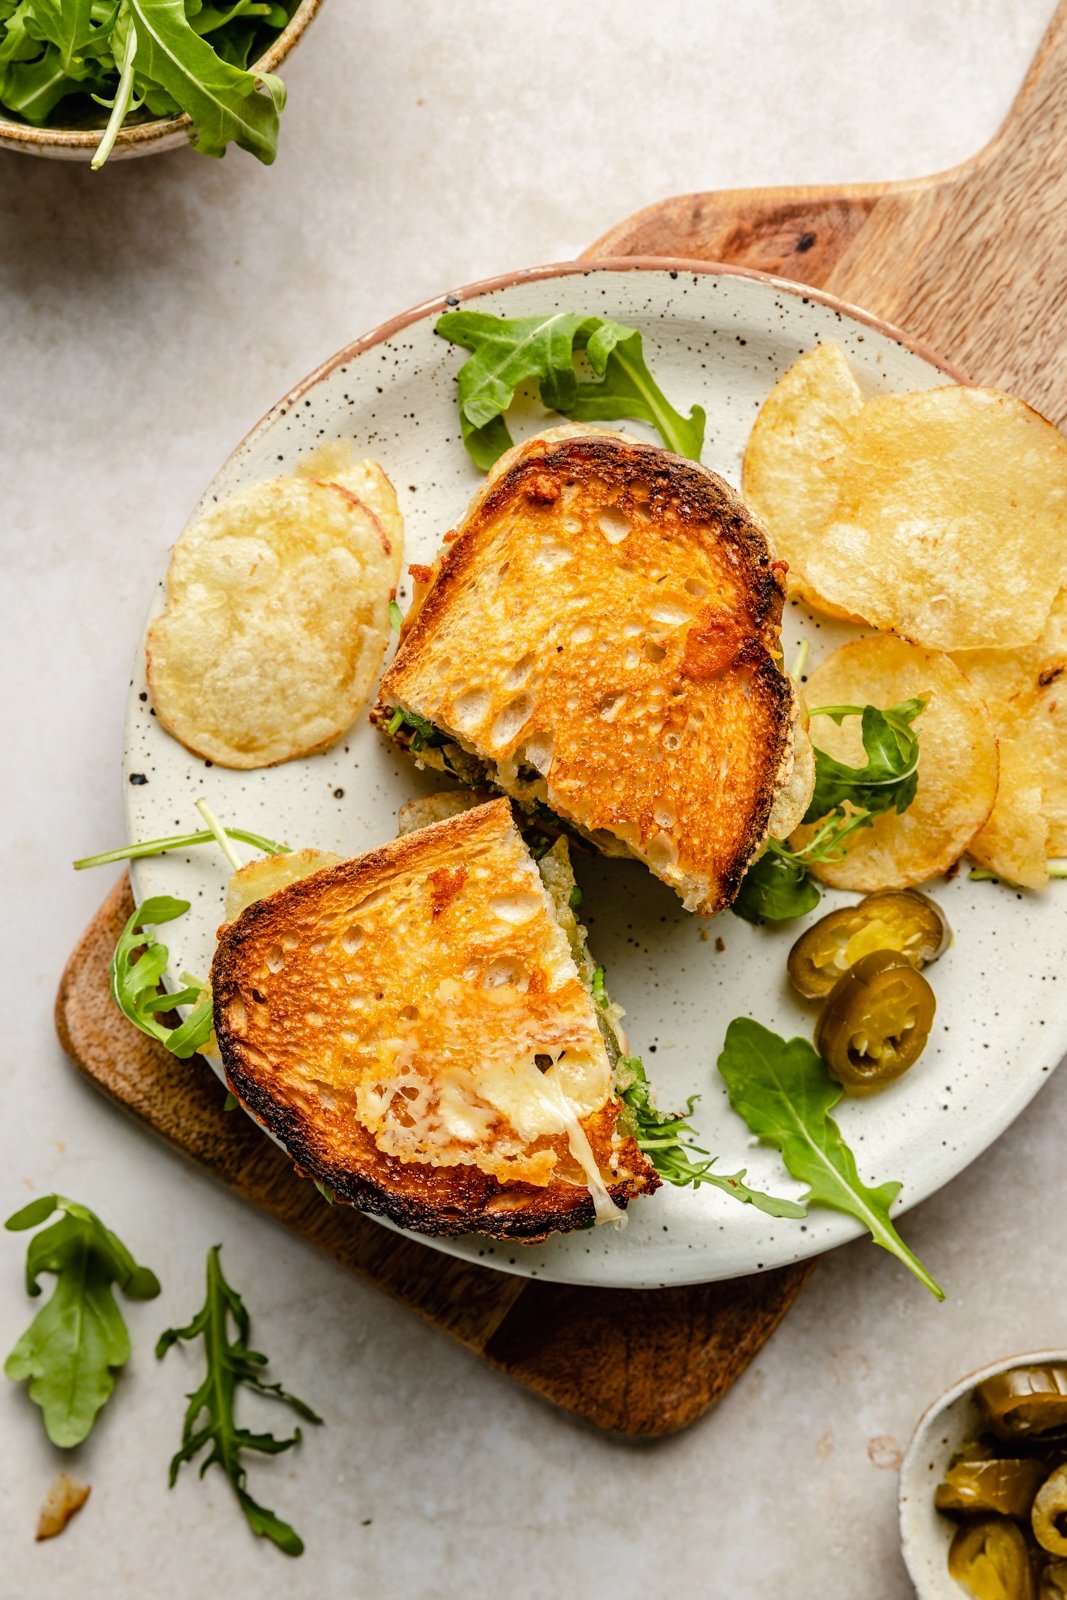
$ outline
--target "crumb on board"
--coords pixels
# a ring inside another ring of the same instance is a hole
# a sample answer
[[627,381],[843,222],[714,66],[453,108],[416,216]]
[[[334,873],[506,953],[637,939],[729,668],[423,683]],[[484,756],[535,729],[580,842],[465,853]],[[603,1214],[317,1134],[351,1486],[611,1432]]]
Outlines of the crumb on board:
[[53,1538],[63,1532],[71,1519],[84,1505],[90,1493],[90,1485],[76,1483],[64,1472],[60,1472],[50,1488],[40,1512],[35,1536],[37,1541]]
[[717,952],[722,953],[726,951],[726,945],[724,940],[721,935],[716,937],[715,944],[715,948]]

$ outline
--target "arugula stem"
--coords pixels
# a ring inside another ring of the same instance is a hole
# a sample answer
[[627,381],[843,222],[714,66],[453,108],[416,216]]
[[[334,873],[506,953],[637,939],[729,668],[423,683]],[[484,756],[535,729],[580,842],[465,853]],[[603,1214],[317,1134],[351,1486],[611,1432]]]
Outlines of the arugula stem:
[[810,653],[810,642],[804,639],[798,647],[788,674],[795,683],[799,683],[804,673]]
[[130,108],[133,97],[134,83],[134,63],[137,50],[137,33],[132,21],[127,15],[127,30],[121,65],[120,76],[107,126],[91,162],[91,170],[99,170],[107,160]]
[[[969,870],[968,879],[973,882],[987,881],[992,882],[1005,882],[1010,883],[1011,879],[1002,879],[1001,875],[986,866],[972,865]],[[1067,858],[1059,857],[1051,857],[1047,859],[1047,870],[1050,880],[1067,879]]]
[[904,1261],[919,1280],[939,1301],[945,1301],[944,1291],[898,1234],[887,1216],[884,1222],[867,1203],[864,1196],[858,1188],[843,1181],[841,1173],[814,1138],[806,1125],[798,1118],[796,1122],[796,1130],[810,1151],[815,1163],[823,1168],[831,1190],[840,1189],[846,1197],[846,1204],[836,1205],[826,1197],[822,1202],[858,1219],[869,1230],[873,1242]]
[[[72,864],[75,870],[83,870],[124,860],[144,858],[216,841],[216,836],[212,830],[206,829],[198,832],[171,836],[130,845],[76,860]],[[270,855],[289,853],[289,847],[250,831],[228,826],[224,831],[228,836]]]
[[240,858],[208,803],[203,797],[194,802],[197,808],[234,871],[239,871],[243,864]]

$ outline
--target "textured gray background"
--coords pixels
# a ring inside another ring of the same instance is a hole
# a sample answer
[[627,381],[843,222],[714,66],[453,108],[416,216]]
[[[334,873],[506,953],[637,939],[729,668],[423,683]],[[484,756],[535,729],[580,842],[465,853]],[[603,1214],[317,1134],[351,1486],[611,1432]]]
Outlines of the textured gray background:
[[[870,1245],[851,1245],[825,1261],[780,1333],[718,1411],[679,1439],[642,1447],[605,1439],[553,1413],[227,1195],[114,1113],[68,1071],[51,1032],[51,1001],[63,959],[107,887],[106,874],[72,875],[70,858],[121,839],[120,730],[129,665],[166,548],[217,463],[282,390],[346,340],[443,288],[533,262],[568,258],[637,206],[685,189],[906,177],[964,160],[996,131],[1044,29],[1050,0],[858,0],[704,0],[584,0],[580,6],[330,0],[288,69],[290,95],[276,167],[265,171],[238,151],[218,165],[182,152],[90,173],[0,152],[0,281],[3,293],[4,615],[6,993],[0,1208],[56,1187],[97,1207],[164,1280],[161,1299],[129,1311],[136,1352],[118,1394],[72,1467],[94,1485],[91,1503],[60,1541],[34,1546],[35,1514],[59,1463],[21,1391],[0,1388],[0,1597],[170,1597],[195,1593],[451,1597],[529,1587],[627,1599],[662,1589],[720,1600],[909,1595],[895,1531],[896,1456],[925,1402],[963,1372],[1007,1352],[1067,1340],[1062,1296],[1048,1269],[1060,1244],[1067,1080],[1055,1080],[991,1153],[909,1219],[909,1239],[951,1291],[939,1308]],[[309,1548],[297,1565],[247,1534],[220,1476],[163,1487],[193,1365],[150,1356],[155,1333],[199,1304],[204,1250],[218,1239],[278,1375],[327,1417],[298,1453],[253,1470],[253,1491],[299,1527]],[[19,1240],[0,1238],[0,1350],[26,1325]]]

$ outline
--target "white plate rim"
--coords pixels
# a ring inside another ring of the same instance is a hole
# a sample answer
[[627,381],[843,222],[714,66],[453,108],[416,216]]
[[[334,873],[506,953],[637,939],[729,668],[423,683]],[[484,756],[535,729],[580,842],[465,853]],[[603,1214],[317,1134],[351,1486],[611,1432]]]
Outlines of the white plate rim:
[[803,300],[815,301],[877,331],[941,371],[954,382],[968,385],[971,381],[959,368],[924,343],[883,319],[827,291],[755,269],[728,264],[682,258],[643,256],[591,257],[509,271],[438,294],[380,324],[331,355],[287,391],[235,444],[226,460],[242,452],[285,411],[332,372],[412,325],[481,297],[522,284],[602,272],[659,272],[667,274],[741,278],[764,283],[778,291]]

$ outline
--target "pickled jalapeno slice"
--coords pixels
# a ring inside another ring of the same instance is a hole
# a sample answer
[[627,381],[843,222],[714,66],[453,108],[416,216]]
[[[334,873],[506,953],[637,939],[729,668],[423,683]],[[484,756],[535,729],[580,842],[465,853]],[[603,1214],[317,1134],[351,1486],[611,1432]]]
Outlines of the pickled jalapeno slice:
[[990,1517],[961,1527],[953,1539],[948,1558],[949,1573],[977,1600],[1035,1600],[1035,1583],[1026,1540],[1019,1528],[1006,1517]]
[[1043,1549],[1058,1557],[1067,1557],[1067,1463],[1060,1466],[1047,1477],[1034,1498],[1031,1519],[1034,1536]]
[[935,1505],[938,1510],[953,1513],[997,1513],[1023,1522],[1029,1518],[1035,1496],[1048,1474],[1047,1464],[1035,1459],[982,1460],[965,1457],[951,1464],[935,1494]]
[[1067,1439],[1067,1366],[1050,1364],[1039,1366],[1022,1366],[999,1373],[979,1384],[975,1392],[975,1398],[997,1436],[1005,1440],[1039,1438],[1061,1430]]
[[1043,1567],[1040,1576],[1038,1600],[1067,1600],[1067,1560],[1053,1560]]
[[872,893],[854,905],[837,909],[822,917],[794,943],[787,961],[787,972],[793,986],[804,998],[815,999],[827,995],[841,976],[862,957],[878,950],[896,951],[918,969],[936,960],[946,947],[952,935],[947,920],[935,902],[915,890]]
[[815,1047],[832,1073],[849,1093],[865,1093],[878,1089],[900,1077],[918,1058],[928,1041],[937,1005],[929,983],[902,954],[882,950],[862,957],[835,983],[817,1023],[814,1038]]

